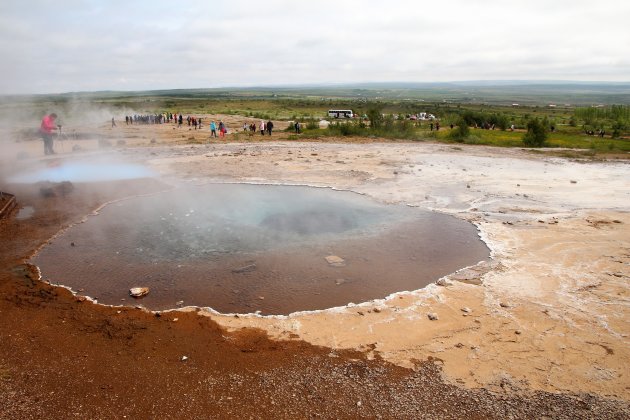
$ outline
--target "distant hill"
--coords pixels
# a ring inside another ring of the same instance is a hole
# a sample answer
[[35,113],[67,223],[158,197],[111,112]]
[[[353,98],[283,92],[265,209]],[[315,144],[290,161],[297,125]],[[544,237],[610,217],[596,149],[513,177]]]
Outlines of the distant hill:
[[119,98],[144,97],[206,99],[235,98],[262,99],[285,98],[337,98],[361,100],[422,100],[434,102],[472,103],[538,105],[553,104],[579,106],[619,104],[630,104],[630,82],[584,82],[562,81],[516,81],[462,81],[429,83],[397,82],[339,84],[287,85],[212,88],[178,89],[139,91],[70,92],[52,95],[12,96],[0,97],[1,102],[40,98],[51,100],[86,99],[107,99],[114,100]]

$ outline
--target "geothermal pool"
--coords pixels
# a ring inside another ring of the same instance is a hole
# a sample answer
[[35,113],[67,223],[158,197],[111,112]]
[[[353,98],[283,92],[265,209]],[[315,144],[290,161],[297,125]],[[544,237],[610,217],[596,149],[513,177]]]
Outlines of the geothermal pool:
[[[149,309],[160,310],[184,306],[209,307],[224,313],[286,314],[297,311],[322,309],[384,297],[394,292],[421,288],[445,275],[488,258],[489,252],[473,225],[450,216],[398,205],[385,205],[358,194],[321,188],[235,184],[211,184],[179,188],[154,195],[133,197],[107,205],[99,213],[63,232],[42,249],[31,261],[40,268],[44,280],[70,287],[79,294],[96,298],[100,303],[118,305],[143,305]],[[131,287],[150,287],[150,293],[139,301],[127,295]]]

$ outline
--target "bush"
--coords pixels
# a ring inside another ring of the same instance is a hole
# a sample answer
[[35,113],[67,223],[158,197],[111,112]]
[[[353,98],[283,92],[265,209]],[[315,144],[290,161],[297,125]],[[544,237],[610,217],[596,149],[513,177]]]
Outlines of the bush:
[[368,118],[370,122],[370,126],[374,129],[379,129],[382,127],[384,118],[379,108],[371,108],[366,113]]
[[541,147],[545,144],[547,137],[547,124],[543,121],[538,118],[534,118],[529,120],[527,124],[527,131],[523,138],[523,143],[530,147]]
[[468,125],[463,118],[456,122],[456,127],[450,132],[448,136],[452,139],[458,142],[464,142],[464,140],[470,136],[470,129]]

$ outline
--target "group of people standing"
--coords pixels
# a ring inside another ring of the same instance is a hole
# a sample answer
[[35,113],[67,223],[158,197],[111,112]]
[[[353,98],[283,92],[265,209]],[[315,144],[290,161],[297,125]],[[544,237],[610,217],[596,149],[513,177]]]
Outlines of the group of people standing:
[[[263,137],[267,133],[270,137],[273,131],[274,125],[271,120],[267,121],[261,120],[258,125],[258,129]],[[250,124],[246,122],[243,126],[243,131],[245,132],[249,131],[253,134],[257,129],[257,125],[253,122]]]
[[[125,121],[127,125],[140,124],[159,124],[172,122],[181,127],[185,120],[188,125],[198,129],[202,129],[202,118],[193,116],[188,116],[184,119],[183,114],[163,113],[162,114],[134,115],[129,115],[125,116]],[[57,114],[53,113],[44,116],[41,123],[39,131],[44,143],[44,153],[47,155],[54,154],[53,145],[53,134],[56,129],[61,129],[61,126],[56,124]],[[270,120],[266,121],[262,120],[257,124],[256,122],[245,122],[243,126],[243,131],[253,134],[258,130],[263,137],[266,134],[271,136],[274,128],[274,123]],[[228,131],[226,124],[221,119],[219,122],[213,121],[210,124],[210,137],[225,137]],[[301,128],[299,122],[295,122],[294,127],[296,133],[300,133]],[[111,121],[112,127],[116,126],[114,117]]]

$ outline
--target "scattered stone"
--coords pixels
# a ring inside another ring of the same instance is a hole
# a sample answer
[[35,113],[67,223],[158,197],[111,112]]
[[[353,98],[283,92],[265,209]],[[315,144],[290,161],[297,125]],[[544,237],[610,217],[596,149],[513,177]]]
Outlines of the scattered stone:
[[264,300],[266,298],[263,296],[258,296],[259,301],[260,300]]
[[468,307],[464,307],[460,309],[462,310],[461,311],[465,313],[471,313],[472,311],[473,310]]
[[335,282],[336,285],[340,285],[346,283],[346,280],[342,278],[338,279],[336,279]]
[[180,307],[183,306],[184,302],[185,301],[177,301],[176,304],[176,306]]
[[434,321],[439,319],[438,315],[435,313],[428,313],[427,315],[428,319]]
[[346,265],[345,260],[338,256],[332,255],[328,256],[326,256],[325,259],[328,263],[330,265],[336,267],[342,267]]
[[375,308],[374,307],[373,312],[378,313],[382,312],[381,311],[381,309],[377,308]]
[[75,243],[73,242],[71,242],[70,245],[71,247],[75,247]]
[[185,361],[188,360],[188,357],[184,355],[183,357],[182,355],[181,361]]
[[146,296],[149,292],[149,288],[147,287],[134,287],[129,290],[129,294],[133,297],[136,298],[140,298]]
[[500,302],[499,305],[504,308],[510,308],[512,305],[510,303],[504,302]]
[[570,182],[571,184],[575,184],[578,182],[574,180],[571,180]]
[[520,330],[515,330],[515,334],[517,335],[521,335],[522,333],[522,331]]
[[469,184],[467,184],[466,188],[470,189],[471,188]]
[[172,322],[178,322],[178,318],[174,318],[173,317]]
[[445,286],[449,286],[453,283],[449,282],[446,278],[441,278],[436,281],[436,283],[437,285],[447,287]]
[[362,405],[362,403],[363,402],[359,401],[356,403],[357,407],[361,407]]
[[455,347],[460,348],[464,347],[464,344],[460,342],[456,344]]
[[619,224],[623,223],[621,222],[623,221],[619,220],[616,219],[612,221],[612,223]]

